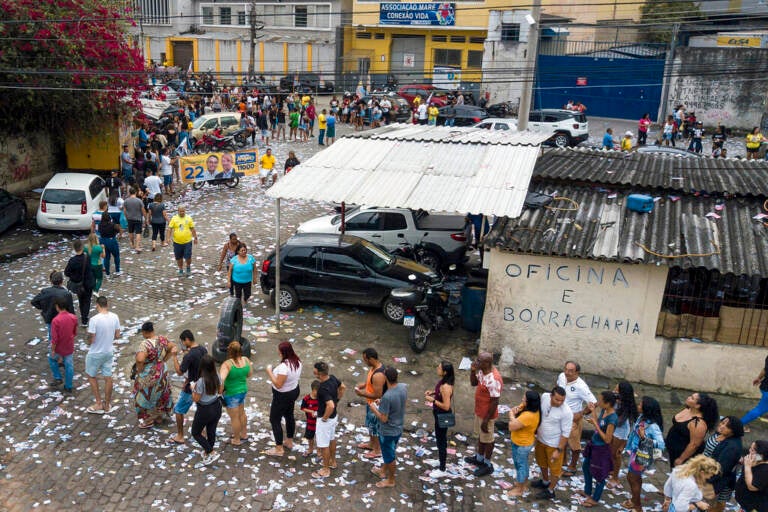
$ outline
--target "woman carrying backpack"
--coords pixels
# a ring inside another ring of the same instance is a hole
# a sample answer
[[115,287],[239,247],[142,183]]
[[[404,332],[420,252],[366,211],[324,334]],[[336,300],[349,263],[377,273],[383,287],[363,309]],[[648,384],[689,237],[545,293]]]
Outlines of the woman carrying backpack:
[[660,406],[657,400],[651,397],[643,397],[638,409],[639,415],[628,438],[626,450],[629,454],[629,462],[627,470],[627,479],[632,497],[622,503],[622,507],[635,512],[642,512],[641,498],[642,478],[643,473],[652,464],[654,450],[663,450],[665,446],[663,434],[663,419]]

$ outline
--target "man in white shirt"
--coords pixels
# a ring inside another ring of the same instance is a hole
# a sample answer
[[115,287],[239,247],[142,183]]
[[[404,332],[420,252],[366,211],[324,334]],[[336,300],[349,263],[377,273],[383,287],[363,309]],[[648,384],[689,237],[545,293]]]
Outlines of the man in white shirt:
[[419,104],[417,109],[418,123],[421,125],[426,125],[428,118],[427,105],[425,101]]
[[541,470],[541,478],[532,482],[531,486],[540,490],[533,496],[537,499],[555,499],[554,489],[561,474],[565,448],[567,444],[573,422],[573,414],[570,408],[565,404],[566,398],[566,390],[557,385],[550,393],[544,393],[541,398],[541,417],[536,437],[535,459]]
[[[86,358],[86,374],[95,398],[95,404],[87,408],[88,413],[101,415],[111,411],[113,348],[114,340],[120,337],[120,325],[118,316],[109,311],[107,298],[101,295],[96,302],[97,314],[90,319],[88,326],[89,335],[87,342],[90,346]],[[104,400],[102,400],[98,382],[96,378],[99,373],[105,378],[105,387]]]
[[174,160],[170,156],[170,148],[164,148],[160,157],[160,172],[162,175],[163,183],[166,193],[171,194],[173,193],[173,166]]
[[563,476],[568,477],[575,475],[581,448],[582,421],[585,411],[588,415],[594,408],[597,401],[586,382],[579,377],[580,371],[580,365],[573,361],[566,361],[563,372],[557,377],[557,385],[565,389],[566,393],[566,403],[573,413],[573,426],[571,430],[568,445],[571,451],[571,458],[567,469],[563,472]]
[[163,180],[156,173],[149,176],[144,180],[144,184],[151,198],[153,198],[158,194],[162,194]]

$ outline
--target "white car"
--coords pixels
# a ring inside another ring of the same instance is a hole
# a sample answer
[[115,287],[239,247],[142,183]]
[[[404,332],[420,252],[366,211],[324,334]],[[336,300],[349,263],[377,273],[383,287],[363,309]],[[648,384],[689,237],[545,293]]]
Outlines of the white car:
[[100,201],[107,200],[105,181],[97,175],[91,174],[65,172],[55,174],[45,186],[36,215],[36,220],[39,227],[44,229],[73,231],[90,230],[93,215],[98,209]]
[[515,119],[505,118],[487,118],[476,124],[472,127],[493,130],[500,130],[513,132],[517,131],[517,122]]
[[551,132],[555,134],[544,144],[560,147],[573,147],[584,141],[588,140],[589,136],[588,121],[585,113],[559,109],[543,109],[531,111],[529,117],[528,128],[533,131]]

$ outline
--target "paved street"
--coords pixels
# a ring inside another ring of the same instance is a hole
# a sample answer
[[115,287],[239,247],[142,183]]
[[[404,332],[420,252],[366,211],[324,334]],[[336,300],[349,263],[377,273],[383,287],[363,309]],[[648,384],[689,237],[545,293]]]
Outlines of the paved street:
[[[3,389],[0,393],[0,452],[4,481],[0,510],[324,510],[346,504],[349,510],[491,510],[552,508],[550,504],[505,500],[502,489],[514,480],[508,440],[495,456],[496,474],[476,480],[459,461],[474,445],[471,433],[473,408],[468,372],[458,371],[457,404],[458,426],[450,432],[449,460],[456,477],[438,483],[425,475],[436,462],[430,410],[423,404],[423,390],[432,389],[437,378],[434,369],[442,358],[458,364],[462,357],[475,355],[477,335],[460,329],[431,338],[427,351],[416,356],[407,345],[405,328],[386,322],[378,310],[312,304],[282,316],[283,331],[275,333],[272,310],[258,291],[246,314],[245,336],[253,342],[253,374],[246,403],[251,441],[243,447],[222,446],[222,457],[211,467],[199,467],[199,447],[190,438],[184,446],[168,445],[170,427],[139,430],[132,404],[131,383],[127,375],[139,340],[138,325],[147,320],[155,321],[156,331],[175,341],[182,330],[188,328],[207,346],[214,340],[220,302],[227,294],[224,277],[215,272],[219,251],[229,232],[236,231],[259,260],[273,248],[275,227],[272,201],[265,198],[255,179],[244,179],[237,189],[206,187],[199,191],[188,191],[172,205],[184,202],[197,224],[201,240],[193,255],[193,275],[189,278],[177,278],[170,248],[155,252],[132,254],[125,240],[121,241],[123,276],[104,281],[103,291],[124,325],[116,382],[117,412],[101,416],[85,414],[92,397],[84,376],[85,331],[81,327],[75,360],[75,394],[65,396],[46,387],[50,377],[45,356],[44,329],[38,313],[28,302],[45,285],[49,271],[63,268],[70,253],[67,236],[59,238],[30,256],[0,264],[0,316],[3,326],[0,354]],[[309,391],[311,362],[322,359],[331,362],[333,372],[351,388],[339,405],[342,424],[338,467],[326,481],[310,478],[316,468],[296,451],[278,460],[263,453],[271,444],[268,414],[271,395],[264,368],[276,362],[276,344],[288,338],[306,364],[301,383],[302,394]],[[354,446],[365,438],[364,403],[351,390],[354,384],[362,381],[366,370],[359,353],[369,345],[378,349],[385,363],[397,366],[410,391],[405,434],[398,453],[401,463],[396,489],[376,489],[371,465]],[[300,222],[329,210],[327,206],[298,201],[283,201],[281,235],[287,238]],[[573,491],[582,484],[578,476],[559,492],[555,510],[572,510]],[[507,381],[500,403],[515,406],[527,383]],[[290,145],[302,161],[318,148],[313,143]],[[608,490],[603,497],[610,507],[625,499],[625,494]],[[285,161],[289,145],[273,145],[280,166]],[[230,425],[225,413],[218,429],[222,440]],[[658,508],[658,495],[648,492],[648,506]],[[663,470],[649,480],[658,487],[663,486]]]

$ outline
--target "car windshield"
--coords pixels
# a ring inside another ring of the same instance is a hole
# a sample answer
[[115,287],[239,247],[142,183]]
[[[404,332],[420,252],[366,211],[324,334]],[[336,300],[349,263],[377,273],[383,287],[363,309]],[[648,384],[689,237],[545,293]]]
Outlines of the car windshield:
[[46,189],[41,199],[48,203],[57,204],[79,205],[86,200],[84,191],[80,190],[52,189]]
[[368,267],[378,271],[382,271],[391,265],[395,258],[388,253],[381,247],[375,244],[365,240],[360,240],[360,242],[350,247],[350,252],[354,254],[356,258]]
[[[338,214],[332,218],[331,223],[332,225],[336,225],[340,223],[341,219],[341,214]],[[349,215],[357,211],[360,207],[361,206],[356,206],[346,210],[346,214],[345,214],[348,219]]]
[[196,129],[201,127],[205,122],[209,120],[209,118],[208,118],[204,116],[198,118],[194,121],[192,126]]

